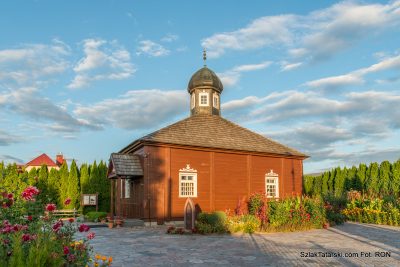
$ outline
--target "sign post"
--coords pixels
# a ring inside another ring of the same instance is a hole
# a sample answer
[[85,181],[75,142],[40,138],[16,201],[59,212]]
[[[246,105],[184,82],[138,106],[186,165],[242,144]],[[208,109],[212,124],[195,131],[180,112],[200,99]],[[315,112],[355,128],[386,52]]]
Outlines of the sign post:
[[98,193],[94,194],[82,194],[81,197],[81,206],[96,206],[96,211],[98,211]]

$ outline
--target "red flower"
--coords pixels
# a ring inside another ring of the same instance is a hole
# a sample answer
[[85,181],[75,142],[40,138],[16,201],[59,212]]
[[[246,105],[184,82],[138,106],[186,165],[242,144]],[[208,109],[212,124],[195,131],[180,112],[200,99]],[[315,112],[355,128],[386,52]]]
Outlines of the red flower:
[[65,205],[69,205],[71,203],[71,199],[69,198],[67,198],[64,203]]
[[86,232],[90,230],[90,227],[84,224],[81,224],[79,227],[79,232]]
[[22,197],[23,198],[28,201],[34,201],[34,197],[39,194],[39,190],[35,187],[33,186],[29,186],[23,191],[21,195]]
[[31,215],[28,215],[27,218],[28,221],[32,221],[33,219]]
[[46,206],[46,210],[50,212],[52,212],[56,209],[56,205],[54,204],[47,204]]
[[62,226],[63,225],[62,221],[57,221],[53,226],[52,228],[54,232],[58,232]]
[[11,193],[10,192],[7,196],[8,199],[12,200],[13,198],[13,194]]
[[22,240],[25,242],[29,241],[30,239],[31,241],[31,236],[28,234],[23,234],[22,236]]
[[74,222],[74,218],[69,218],[69,222],[72,223]]
[[95,237],[95,233],[94,232],[90,232],[87,236],[88,239],[90,240],[94,238]]
[[69,252],[69,247],[68,246],[64,246],[63,250],[64,254],[65,255],[69,254],[70,250]]

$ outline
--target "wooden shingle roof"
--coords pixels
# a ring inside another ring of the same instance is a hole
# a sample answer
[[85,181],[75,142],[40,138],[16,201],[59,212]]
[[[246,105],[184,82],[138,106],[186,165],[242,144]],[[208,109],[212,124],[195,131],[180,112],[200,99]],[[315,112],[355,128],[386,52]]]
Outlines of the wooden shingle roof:
[[158,143],[171,144],[209,148],[223,149],[240,151],[264,153],[288,156],[292,156],[306,158],[308,156],[294,149],[290,148],[268,138],[244,128],[217,115],[208,115],[198,114],[187,118],[147,135],[135,141],[120,151],[122,153],[127,153],[132,152],[132,148],[143,142],[150,143]]
[[110,160],[113,167],[109,175],[107,176],[110,178],[118,176],[132,177],[137,176],[143,176],[143,169],[138,155],[130,154],[129,154],[112,153],[111,156]]

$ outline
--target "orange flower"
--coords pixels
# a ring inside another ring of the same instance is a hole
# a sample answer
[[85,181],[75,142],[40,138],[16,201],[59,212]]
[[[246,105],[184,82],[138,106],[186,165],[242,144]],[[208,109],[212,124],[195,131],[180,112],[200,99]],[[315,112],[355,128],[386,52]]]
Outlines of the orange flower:
[[105,261],[107,260],[107,257],[106,256],[102,256],[102,260]]
[[96,254],[95,257],[98,261],[99,260],[101,256],[98,254]]
[[109,262],[111,263],[113,260],[114,259],[110,256],[108,259]]
[[94,264],[95,267],[99,266],[99,265],[96,261]]

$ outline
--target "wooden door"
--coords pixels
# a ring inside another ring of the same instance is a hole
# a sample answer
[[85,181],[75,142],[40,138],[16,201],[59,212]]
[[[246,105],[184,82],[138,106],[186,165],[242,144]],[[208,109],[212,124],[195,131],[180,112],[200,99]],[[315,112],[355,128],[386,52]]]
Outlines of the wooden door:
[[136,180],[133,183],[132,197],[133,203],[133,218],[137,218],[138,219],[143,218],[143,186],[144,188],[143,182],[143,178]]

